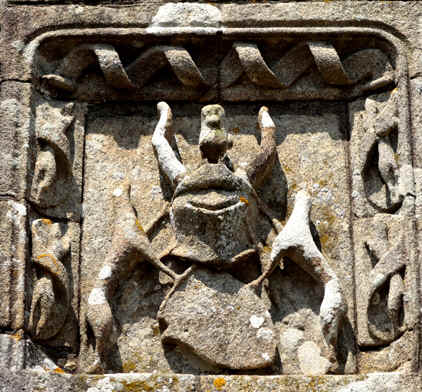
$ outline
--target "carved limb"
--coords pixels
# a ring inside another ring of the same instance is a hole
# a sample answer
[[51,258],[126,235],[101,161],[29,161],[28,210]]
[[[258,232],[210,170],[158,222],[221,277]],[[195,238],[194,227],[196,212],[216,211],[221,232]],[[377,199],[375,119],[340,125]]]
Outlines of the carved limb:
[[152,142],[158,161],[160,167],[169,179],[174,189],[186,173],[186,170],[184,166],[178,159],[170,144],[171,139],[175,136],[172,130],[172,113],[168,104],[164,102],[157,103],[157,108],[160,117],[156,127],[152,138]]
[[138,262],[145,260],[169,276],[174,280],[174,285],[178,285],[187,276],[187,272],[181,275],[176,274],[152,254],[150,242],[136,215],[136,213],[131,204],[129,195],[130,185],[126,183],[114,192],[114,202],[116,221],[113,234],[111,249],[95,281],[94,287],[91,291],[88,300],[86,316],[86,322],[91,328],[95,338],[95,359],[93,364],[86,372],[91,373],[103,371],[104,359],[110,346],[110,340],[113,329],[113,318],[110,301],[123,275],[133,269]]
[[258,116],[258,122],[261,133],[261,139],[260,150],[261,150],[251,163],[247,173],[249,179],[253,187],[257,188],[267,176],[273,167],[275,161],[276,153],[275,133],[276,129],[275,125],[269,114],[268,108],[264,106],[260,110]]
[[285,227],[274,241],[271,253],[271,263],[261,277],[256,280],[253,284],[259,283],[268,276],[272,271],[281,261],[283,257],[288,257],[299,265],[302,269],[310,274],[316,281],[321,282],[324,286],[324,297],[320,307],[320,318],[323,335],[328,348],[328,353],[329,359],[332,363],[332,371],[337,367],[336,354],[336,347],[339,329],[342,321],[347,310],[347,305],[337,276],[326,259],[316,246],[311,235],[309,217],[311,206],[311,198],[306,192],[300,191],[296,196],[294,209]]

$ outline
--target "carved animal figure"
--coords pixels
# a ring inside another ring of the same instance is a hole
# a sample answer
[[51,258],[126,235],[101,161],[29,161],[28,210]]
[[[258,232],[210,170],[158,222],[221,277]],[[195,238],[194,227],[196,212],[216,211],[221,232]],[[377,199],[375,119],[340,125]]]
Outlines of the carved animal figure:
[[[294,210],[285,228],[276,220],[257,194],[255,190],[271,171],[276,155],[275,132],[276,128],[267,108],[263,107],[259,110],[258,121],[261,132],[260,152],[246,170],[241,168],[234,171],[226,153],[231,143],[223,124],[225,110],[219,105],[209,105],[202,108],[199,145],[203,161],[200,167],[190,173],[178,159],[170,144],[173,137],[171,108],[161,101],[157,106],[160,117],[152,138],[152,142],[160,168],[168,178],[174,189],[170,212],[170,220],[175,233],[176,243],[166,253],[191,261],[192,265],[181,274],[177,274],[162,263],[160,259],[152,253],[146,232],[140,224],[130,201],[127,183],[120,192],[115,193],[118,222],[114,232],[111,251],[100,272],[88,299],[86,319],[94,335],[96,360],[90,372],[102,371],[112,331],[113,317],[109,302],[118,284],[121,272],[141,260],[146,260],[172,278],[174,283],[160,308],[160,313],[181,282],[197,268],[210,268],[214,270],[226,270],[252,254],[258,254],[261,262],[261,276],[248,284],[249,289],[255,289],[268,277],[284,256],[288,256],[325,287],[325,291],[320,310],[321,326],[328,350],[328,355],[334,371],[337,365],[335,352],[339,328],[347,307],[337,276],[316,246],[312,238],[309,225],[309,216],[311,205],[310,197],[304,192],[298,192]],[[260,212],[270,219],[277,233],[270,256],[264,252],[264,245],[257,240],[256,231]],[[270,365],[274,357],[266,356],[255,366],[262,367]]]
[[63,264],[63,260],[70,251],[70,238],[69,233],[62,234],[59,223],[54,223],[47,219],[37,219],[32,224],[33,262],[40,270],[42,274],[41,278],[36,281],[34,285],[28,329],[35,339],[44,340],[54,337],[64,325],[70,305],[70,286],[68,272]]
[[[406,267],[407,258],[404,246],[404,240],[402,232],[392,241],[388,237],[388,229],[386,224],[381,221],[375,221],[372,226],[372,229],[375,234],[375,239],[370,238],[364,242],[367,249],[377,261],[370,273],[368,278],[369,282],[369,291],[367,301],[367,307],[368,309],[376,294],[385,283],[389,280],[389,284],[387,300],[387,307],[386,311],[391,323],[391,330],[380,330],[368,319],[368,328],[369,332],[373,338],[382,343],[386,344],[398,338],[407,328],[406,324],[407,312],[404,296],[406,290],[404,281],[400,274]],[[404,320],[400,320],[400,314],[403,311],[405,315]]]

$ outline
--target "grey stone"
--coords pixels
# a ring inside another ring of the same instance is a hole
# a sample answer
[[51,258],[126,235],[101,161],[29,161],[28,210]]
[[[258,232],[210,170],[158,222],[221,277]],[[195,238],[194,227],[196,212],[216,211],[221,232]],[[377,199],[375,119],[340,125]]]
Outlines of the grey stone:
[[24,369],[25,365],[25,341],[20,334],[9,335],[5,334],[0,334],[0,368],[7,369],[11,371],[20,371]]
[[211,272],[205,269],[196,269],[186,282],[182,284],[161,308],[158,316],[159,320],[165,327],[162,337],[163,342],[177,344],[186,347],[205,361],[222,368],[244,370],[268,367],[274,361],[276,349],[276,342],[273,324],[268,311],[263,301],[249,288],[243,288],[242,282],[238,281],[228,274]]
[[30,92],[31,88],[29,83],[20,83],[12,81],[2,83],[0,93],[0,115],[2,119],[0,133],[2,144],[0,166],[0,195],[3,197],[11,197],[22,199],[26,194],[28,186],[27,184],[28,154],[30,146]]
[[0,309],[0,327],[10,329],[17,331],[24,327],[24,319],[25,289],[26,283],[25,279],[26,267],[26,252],[28,237],[25,229],[25,225],[27,213],[27,205],[13,200],[1,200],[1,222],[0,226],[1,246],[0,245],[1,252],[0,273],[2,278],[0,281],[0,292],[2,300],[2,305]]

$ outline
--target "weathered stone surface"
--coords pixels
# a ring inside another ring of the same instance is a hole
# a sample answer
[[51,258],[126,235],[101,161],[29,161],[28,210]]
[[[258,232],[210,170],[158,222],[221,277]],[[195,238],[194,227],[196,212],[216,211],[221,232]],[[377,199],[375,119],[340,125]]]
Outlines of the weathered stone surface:
[[186,347],[203,360],[219,367],[242,370],[264,368],[270,365],[275,359],[276,340],[272,321],[269,313],[263,301],[249,288],[244,288],[242,283],[225,273],[210,272],[205,269],[197,269],[175,292],[161,308],[158,317],[165,329],[162,336],[163,342],[176,344]]
[[304,392],[314,389],[320,389],[337,392],[365,392],[369,390],[379,392],[416,392],[420,378],[415,375],[408,375],[397,373],[378,373],[366,375],[309,377],[303,376],[209,376],[177,375],[159,374],[155,373],[107,375],[102,376],[70,375],[58,374],[54,372],[37,371],[7,372],[2,371],[0,373],[0,389],[7,391],[11,390],[42,389],[49,392],[63,391],[82,392],[137,391],[141,392],[154,390],[159,391],[185,392],[230,391],[238,392],[249,391],[257,391],[272,392],[276,387],[279,392]]
[[21,335],[17,334],[13,335],[0,334],[0,368],[6,369],[10,369],[10,371],[22,371],[25,366],[25,342]]
[[27,248],[27,234],[25,229],[26,225],[27,207],[26,203],[20,203],[13,200],[0,200],[1,207],[0,232],[1,243],[0,248],[0,273],[1,277],[0,284],[0,295],[2,299],[2,304],[0,308],[0,326],[7,329],[18,330],[24,328],[25,281]]
[[[122,121],[127,121],[126,117],[107,120],[93,117],[88,126],[86,169],[86,177],[87,181],[85,187],[86,195],[84,196],[85,212],[83,247],[85,255],[83,259],[87,263],[82,265],[82,279],[89,283],[91,276],[98,275],[101,269],[101,261],[105,259],[111,245],[106,238],[112,238],[112,230],[113,224],[117,223],[122,215],[116,209],[113,214],[112,199],[113,192],[118,196],[122,193],[121,182],[128,175],[132,184],[130,194],[131,203],[136,207],[138,219],[148,233],[151,229],[152,239],[152,248],[156,252],[163,252],[167,246],[171,246],[175,234],[180,229],[175,225],[176,231],[172,233],[168,225],[158,226],[154,228],[151,226],[156,217],[150,206],[155,206],[155,211],[161,210],[165,204],[166,194],[162,192],[152,192],[155,188],[160,189],[158,173],[151,150],[148,134],[150,134],[154,126],[154,121],[148,117],[148,111],[143,116],[139,116],[128,128],[123,125]],[[254,156],[259,149],[254,136],[248,133],[249,124],[252,120],[228,107],[227,129],[233,129],[240,125],[241,127],[234,138],[234,146],[230,153],[232,162],[240,167],[247,168],[249,163],[253,161]],[[329,189],[321,191],[319,182],[317,186],[308,188],[315,194],[316,190],[320,191],[314,199],[314,207],[312,211],[312,220],[319,223],[318,229],[322,237],[327,239],[323,246],[325,251],[329,252],[333,259],[343,260],[343,265],[348,256],[349,248],[332,244],[328,245],[333,237],[325,228],[330,231],[333,226],[328,225],[328,220],[325,227],[324,208],[331,209],[333,195]],[[185,117],[176,115],[173,120],[175,129],[183,129],[183,134],[177,136],[181,156],[186,158],[182,161],[188,170],[198,164],[199,151],[195,147],[190,145],[195,139],[195,129],[199,129],[199,123],[194,121],[188,122]],[[153,331],[156,327],[152,321],[155,317],[153,312],[148,314],[141,325],[146,334],[144,338],[144,347],[152,347],[147,350],[158,362],[160,367],[164,365],[161,346],[157,346],[158,340],[148,330]],[[264,197],[271,199],[271,195],[277,195],[272,202],[278,209],[283,210],[285,201],[285,178],[280,169],[276,169],[271,186],[265,189]],[[303,117],[302,123],[298,123],[293,114],[282,117],[276,107],[271,113],[277,127],[283,134],[283,129],[295,131],[307,126],[307,121],[311,121],[311,117]],[[309,167],[313,180],[312,184],[319,181],[324,181],[322,172],[323,160],[329,158],[316,158],[321,151],[316,147],[308,158]],[[341,134],[335,126],[328,125],[332,118],[328,116],[326,122],[322,119],[318,129],[326,127],[329,133],[333,133],[334,140],[317,133],[313,140],[317,141],[321,137],[321,145],[336,143],[336,138],[341,138]],[[132,344],[125,347],[119,344],[128,344],[127,338],[117,340],[119,347],[120,354],[127,364],[136,362],[135,353],[138,349]],[[288,179],[294,184],[301,184],[304,178],[299,176],[302,171],[299,161],[297,168],[294,160],[290,159],[286,164]],[[291,141],[285,140],[278,148],[281,157],[294,157],[297,153],[293,152],[303,144],[297,145],[293,133]],[[165,287],[156,286],[158,282],[150,287],[157,291],[154,297],[142,295],[147,304],[152,300],[152,308],[156,312],[166,292]],[[324,347],[323,338],[318,331],[320,322],[317,315],[314,319],[315,327],[307,339],[313,340]],[[137,276],[135,286],[130,289],[131,294],[126,289],[122,288],[126,295],[136,300],[134,296],[137,291],[141,295],[136,286],[144,286]],[[150,177],[142,176],[136,166],[140,159],[145,162],[139,167],[150,168]],[[136,322],[131,328],[128,323],[130,319],[125,316],[124,320],[126,334],[136,333]],[[337,160],[340,166],[337,171],[347,178],[344,162]],[[257,225],[258,236],[267,235],[267,228]],[[303,313],[303,328],[311,327],[312,323],[304,320],[309,317]],[[87,290],[81,298],[87,298],[91,286],[83,283],[82,287]],[[353,369],[353,356],[349,351],[348,369]],[[250,277],[245,276],[241,279],[252,280],[256,270],[256,266],[251,270]],[[339,219],[343,219],[345,211],[339,204]],[[123,298],[119,296],[119,306],[129,306]],[[191,261],[201,257],[201,253],[192,253]],[[315,159],[321,159],[321,169],[315,166]],[[283,278],[277,274],[271,278],[277,281]],[[322,197],[325,193],[332,195],[325,201]],[[341,141],[338,146],[340,153],[344,152]],[[344,283],[346,292],[350,289],[345,278]],[[180,109],[186,110],[182,106],[173,110],[176,114]],[[248,203],[252,203],[253,199],[246,195],[242,197],[249,197]],[[301,307],[306,307],[310,305],[304,301]],[[336,270],[337,273],[346,274],[346,270],[342,271]],[[111,178],[113,181],[106,181],[103,177]],[[104,206],[106,209],[100,211],[99,206]],[[118,317],[124,316],[122,312],[118,312]],[[261,217],[257,221],[266,223]],[[168,218],[164,215],[163,225]],[[343,204],[349,203],[346,197]],[[191,246],[190,251],[194,251],[195,247]],[[209,169],[205,175],[211,175]],[[292,357],[286,361],[295,361]],[[119,147],[119,140],[124,141]],[[179,254],[175,247],[174,254]],[[123,129],[131,129],[130,133]],[[280,294],[273,293],[277,298]],[[140,370],[138,363],[135,368]],[[185,226],[190,224],[188,219]],[[151,192],[144,192],[150,188]],[[286,369],[290,367],[285,363]],[[337,194],[341,197],[340,190]],[[248,151],[247,155],[242,151]],[[317,171],[321,170],[321,176]],[[335,220],[329,220],[334,224]],[[118,153],[119,159],[115,158]],[[274,315],[279,313],[278,309]],[[163,366],[164,370],[168,365]],[[161,227],[163,229],[155,231]],[[346,230],[344,235],[348,235]],[[205,241],[206,237],[200,241]],[[185,259],[188,254],[184,254]],[[312,284],[310,280],[307,284]],[[99,220],[102,224],[98,225]],[[346,221],[342,224],[347,225]],[[338,238],[338,229],[336,237]]]
[[0,95],[0,116],[1,120],[0,134],[2,145],[0,156],[0,195],[3,197],[23,198],[28,187],[27,182],[27,177],[28,161],[27,157],[30,146],[30,95],[31,87],[29,83],[21,83],[13,81],[9,81],[1,84]]
[[[34,341],[41,342],[47,346],[67,348],[71,356],[78,351],[79,285],[79,252],[80,234],[79,225],[73,221],[66,224],[54,222],[49,219],[43,219],[31,219],[32,245],[32,293],[29,310],[28,331]],[[62,361],[67,359],[65,355]]]

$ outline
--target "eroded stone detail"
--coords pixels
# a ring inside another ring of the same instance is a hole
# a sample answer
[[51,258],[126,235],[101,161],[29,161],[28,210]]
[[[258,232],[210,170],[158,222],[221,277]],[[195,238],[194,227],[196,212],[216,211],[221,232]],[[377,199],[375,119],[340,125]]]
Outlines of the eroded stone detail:
[[[375,369],[382,370],[404,369],[410,365],[409,357],[403,353],[399,354],[397,347],[402,346],[413,340],[411,329],[413,312],[412,291],[412,264],[415,256],[411,250],[414,233],[412,227],[413,201],[409,200],[409,185],[412,181],[413,175],[409,168],[408,142],[404,136],[407,130],[403,122],[403,109],[400,105],[401,100],[400,89],[396,88],[392,91],[368,97],[364,100],[358,100],[349,106],[352,126],[351,149],[352,162],[353,210],[357,219],[354,223],[354,238],[355,244],[357,303],[358,343],[367,350],[361,359],[361,368],[368,368],[369,364]],[[379,346],[373,350],[369,348]]]
[[363,345],[374,345],[387,344],[399,338],[407,329],[409,310],[409,283],[405,280],[409,275],[408,266],[408,256],[405,246],[405,235],[400,225],[403,219],[386,214],[379,214],[371,219],[363,219],[356,224],[356,235],[360,240],[356,248],[360,263],[357,267],[358,271],[358,283],[362,296],[357,300],[360,311],[358,319],[360,327],[359,343]]
[[[273,70],[268,67],[257,45],[253,43],[241,42],[234,42],[232,50],[221,63],[222,73],[222,87],[225,88],[234,85],[244,72],[252,83],[263,88],[284,89],[289,87],[309,69],[312,65],[316,65],[322,77],[327,84],[341,86],[354,85],[369,77],[374,80],[366,88],[387,85],[392,81],[393,71],[384,54],[378,50],[365,50],[359,51],[345,59],[343,64],[334,46],[328,42],[311,42],[297,44],[291,49],[273,66]],[[380,72],[372,66],[378,62],[387,64],[384,72]],[[365,91],[365,86],[360,88]]]
[[168,65],[182,84],[195,88],[205,88],[207,84],[198,68],[188,52],[183,47],[161,46],[156,46],[147,50],[124,69],[116,49],[112,46],[105,44],[80,45],[72,50],[62,61],[55,74],[44,75],[42,79],[52,87],[70,92],[75,91],[77,80],[89,65],[98,64],[103,74],[107,84],[114,88],[121,89],[129,89],[142,88],[159,70]]
[[64,258],[70,253],[70,233],[63,233],[63,228],[61,224],[55,223],[48,219],[37,219],[32,224],[33,262],[39,271],[39,277],[34,284],[29,322],[28,328],[35,339],[46,340],[55,336],[63,326],[69,310],[71,297],[70,278],[64,264]]
[[82,157],[84,130],[84,106],[76,103],[54,102],[46,101],[41,98],[37,103],[36,116],[36,128],[37,152],[33,176],[31,194],[31,200],[45,215],[76,220],[80,219],[81,207]]
[[[371,336],[382,343],[386,343],[396,339],[403,333],[406,328],[405,322],[408,309],[403,309],[408,306],[405,301],[405,285],[402,277],[403,271],[407,263],[407,259],[404,247],[403,235],[399,232],[393,243],[388,237],[388,230],[387,226],[384,222],[374,221],[372,228],[375,240],[371,238],[364,242],[370,255],[376,259],[376,263],[374,267],[371,271],[368,279],[370,283],[368,297],[368,309],[372,302],[380,302],[380,299],[374,298],[382,286],[389,280],[389,287],[386,311],[391,324],[391,329],[389,332],[377,330],[376,326],[368,319],[368,328]],[[403,312],[404,316],[399,313]]]
[[[381,49],[369,49],[356,47],[353,51],[340,51],[335,47],[343,45],[335,41],[297,40],[292,45],[289,40],[281,44],[282,50],[272,42],[232,41],[230,48],[211,40],[208,45],[216,51],[216,57],[206,58],[199,54],[200,49],[187,40],[179,45],[157,45],[147,37],[136,45],[145,49],[137,49],[138,55],[127,63],[125,51],[115,44],[101,43],[76,45],[60,60],[54,71],[49,68],[39,75],[39,89],[49,95],[88,101],[117,100],[129,97],[134,100],[167,99],[199,99],[203,102],[212,101],[219,92],[228,101],[267,99],[282,100],[319,98],[324,100],[355,98],[372,91],[394,84],[395,71],[386,54]],[[163,9],[179,13],[177,8],[166,4]],[[262,53],[273,52],[270,63]],[[158,27],[153,25],[150,29],[152,33],[165,27]],[[167,76],[162,73],[163,69],[172,70]],[[91,68],[97,68],[101,72],[93,74]],[[186,11],[186,6],[180,5],[180,10]],[[272,58],[277,54],[277,61]]]
[[162,337],[162,341],[167,344],[177,344],[185,346],[193,353],[212,365],[222,368],[242,370],[265,368],[273,363],[276,353],[276,336],[270,315],[263,301],[249,288],[226,272],[217,272],[203,268],[197,268],[167,301],[160,311],[158,316],[160,321],[165,327]]
[[[394,90],[389,97],[384,95],[367,98],[365,102],[365,112],[360,115],[364,122],[361,136],[357,132],[356,138],[361,137],[359,145],[359,155],[355,157],[355,164],[353,177],[355,196],[355,213],[359,216],[366,216],[373,211],[388,212],[397,210],[401,205],[404,195],[400,193],[399,183],[400,179],[399,156],[402,147],[398,143],[397,135],[398,129],[398,108],[397,104],[398,94]],[[368,201],[372,207],[368,205]]]
[[324,284],[324,295],[320,310],[320,317],[321,327],[328,350],[328,357],[335,371],[336,361],[336,349],[338,336],[340,328],[347,310],[347,306],[338,277],[316,245],[311,234],[309,217],[311,206],[311,198],[304,192],[302,191],[297,194],[294,209],[286,225],[274,241],[271,254],[271,258],[274,264],[279,262],[283,257],[287,257],[295,262],[315,279]]
[[[275,125],[266,107],[262,107],[258,116],[258,123],[262,134],[260,149],[248,167],[234,169],[227,152],[232,145],[224,126],[224,109],[218,105],[210,105],[202,108],[199,144],[203,163],[190,174],[180,161],[172,147],[172,112],[166,103],[162,102],[157,105],[160,116],[152,140],[158,163],[174,189],[169,218],[176,238],[160,256],[154,256],[148,234],[149,228],[144,229],[130,200],[130,186],[127,182],[122,188],[114,191],[116,220],[110,254],[100,270],[87,300],[86,327],[93,335],[94,363],[89,370],[93,372],[102,371],[113,339],[113,313],[110,302],[120,280],[140,261],[145,260],[169,276],[173,283],[160,307],[158,318],[163,329],[162,342],[180,345],[214,367],[234,369],[255,369],[271,365],[275,358],[276,341],[270,316],[264,301],[254,293],[281,262],[282,257],[287,257],[298,264],[318,282],[324,285],[325,291],[320,310],[321,329],[328,349],[324,353],[330,366],[321,366],[324,371],[337,371],[336,345],[338,335],[347,307],[338,278],[316,246],[311,234],[309,218],[311,199],[305,192],[299,192],[292,215],[284,229],[257,194],[254,187],[259,185],[271,171],[275,160]],[[259,261],[261,274],[246,285],[225,272],[254,257]],[[256,233],[258,214],[263,214],[278,233],[270,253],[266,244],[258,241]],[[160,261],[166,257],[180,258],[192,264],[181,273],[177,273]],[[207,312],[213,309],[219,316],[226,315],[216,327]]]

